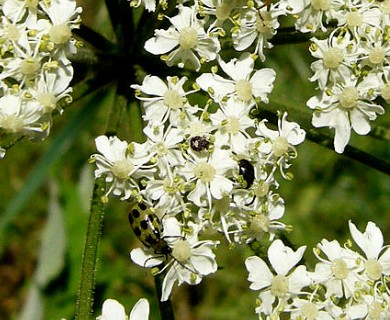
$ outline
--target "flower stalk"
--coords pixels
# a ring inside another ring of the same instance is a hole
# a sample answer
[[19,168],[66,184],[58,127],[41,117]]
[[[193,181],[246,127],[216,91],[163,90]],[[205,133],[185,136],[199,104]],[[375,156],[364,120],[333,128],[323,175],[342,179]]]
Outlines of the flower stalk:
[[91,205],[90,213],[83,257],[79,289],[76,310],[76,315],[75,319],[85,320],[86,319],[90,319],[92,314],[93,298],[93,294],[95,285],[96,271],[96,267],[98,255],[98,249],[101,237],[104,214],[105,202],[105,183],[104,178],[98,178],[95,183]]

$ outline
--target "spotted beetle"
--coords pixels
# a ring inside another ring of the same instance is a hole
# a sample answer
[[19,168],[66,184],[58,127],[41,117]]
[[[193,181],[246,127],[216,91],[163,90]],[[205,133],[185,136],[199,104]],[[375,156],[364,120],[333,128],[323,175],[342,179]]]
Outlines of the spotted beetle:
[[143,203],[134,203],[132,206],[128,215],[128,218],[130,225],[138,239],[145,245],[145,247],[153,249],[155,254],[168,255],[172,253],[172,249],[164,239],[163,240],[162,234],[163,230],[161,221],[151,209]]
[[245,159],[242,159],[238,161],[239,167],[239,176],[240,174],[243,178],[243,179],[245,182],[244,188],[247,189],[251,187],[254,181],[255,177],[255,171],[253,166],[249,161]]

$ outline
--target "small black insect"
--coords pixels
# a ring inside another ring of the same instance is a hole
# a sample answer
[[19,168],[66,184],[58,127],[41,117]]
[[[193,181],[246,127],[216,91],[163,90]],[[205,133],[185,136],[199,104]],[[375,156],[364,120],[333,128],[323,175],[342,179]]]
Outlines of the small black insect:
[[208,149],[210,144],[206,137],[202,136],[195,136],[190,139],[190,145],[193,150],[199,152]]
[[172,249],[168,244],[162,237],[162,223],[156,215],[151,209],[143,203],[134,203],[131,208],[128,217],[130,225],[138,239],[148,248],[152,248],[155,254],[168,255],[172,253]]
[[242,159],[238,161],[239,167],[239,175],[241,175],[242,176],[244,181],[243,186],[246,189],[250,188],[252,185],[254,181],[255,177],[255,173],[253,165],[247,160],[246,159]]

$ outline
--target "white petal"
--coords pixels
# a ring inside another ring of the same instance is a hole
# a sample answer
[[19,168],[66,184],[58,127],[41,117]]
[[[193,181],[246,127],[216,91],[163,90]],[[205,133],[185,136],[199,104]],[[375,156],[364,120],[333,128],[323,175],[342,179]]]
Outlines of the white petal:
[[367,225],[364,233],[361,233],[351,221],[349,221],[349,227],[352,237],[357,245],[361,248],[366,255],[367,258],[372,258],[377,259],[383,245],[384,239],[381,231],[374,223],[370,221]]
[[157,55],[166,53],[170,51],[175,48],[178,44],[178,34],[172,27],[167,30],[155,30],[155,36],[146,41],[144,46],[145,50],[153,54]]
[[343,153],[345,147],[348,143],[350,139],[351,128],[347,113],[343,112],[339,112],[335,122],[335,132],[334,143],[335,151],[338,153]]
[[130,257],[133,262],[142,267],[148,268],[153,267],[159,265],[164,262],[165,258],[164,256],[160,255],[155,255],[151,254],[152,250],[146,250],[139,248],[135,248],[137,249],[133,249],[130,253]]
[[130,314],[129,319],[130,320],[147,320],[149,317],[149,303],[147,299],[142,298],[135,304]]
[[390,275],[390,248],[387,248],[385,252],[382,254],[378,260],[381,265],[383,268],[383,269],[382,273],[386,275]]
[[101,320],[126,320],[126,315],[124,307],[117,301],[113,299],[106,299],[103,304]]
[[371,128],[370,127],[369,120],[368,120],[366,115],[359,110],[357,109],[353,109],[350,113],[352,127],[354,131],[360,135],[365,135],[369,133]]
[[248,271],[249,272],[248,281],[252,282],[249,289],[255,290],[259,290],[263,288],[268,287],[271,283],[273,276],[266,263],[260,258],[256,256],[251,256],[246,259],[245,264]]
[[306,266],[300,265],[292,272],[289,278],[289,291],[292,293],[299,293],[302,289],[302,288],[307,286],[309,285],[311,281],[306,270]]
[[228,179],[222,176],[215,176],[213,180],[210,184],[210,189],[211,193],[215,199],[222,199],[223,195],[229,194],[233,187],[232,182]]
[[271,245],[268,250],[268,257],[271,264],[274,269],[278,274],[283,275],[287,275],[291,268],[295,266],[301,259],[306,248],[306,246],[303,246],[297,249],[296,253],[290,248],[284,245],[280,239],[276,239]]
[[256,71],[252,77],[251,76],[250,83],[252,84],[253,88],[252,90],[255,97],[260,97],[266,102],[269,100],[266,98],[267,94],[271,92],[273,87],[273,83],[275,79],[276,75],[275,71],[274,70],[269,68],[267,68]]
[[162,290],[161,301],[165,301],[168,300],[172,290],[174,284],[176,280],[176,273],[174,269],[175,268],[170,268],[167,273],[163,281],[162,288]]
[[206,91],[210,88],[214,91],[214,95],[217,100],[218,100],[229,94],[233,93],[235,91],[235,87],[233,82],[229,80],[227,80],[218,75],[215,75],[210,73],[206,73],[198,77],[196,81],[198,84],[202,89],[202,90]]
[[153,76],[147,75],[144,79],[142,85],[143,86],[133,85],[132,88],[140,90],[146,94],[150,95],[154,95],[163,97],[166,92],[168,88],[164,81],[158,77],[157,76]]

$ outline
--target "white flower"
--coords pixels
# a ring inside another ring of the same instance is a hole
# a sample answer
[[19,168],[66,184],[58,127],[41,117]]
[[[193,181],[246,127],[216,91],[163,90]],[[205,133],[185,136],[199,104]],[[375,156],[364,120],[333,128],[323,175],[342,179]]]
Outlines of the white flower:
[[[203,276],[213,273],[217,271],[217,264],[215,260],[215,254],[211,251],[220,242],[208,240],[200,241],[198,239],[199,226],[190,223],[189,225],[194,231],[190,234],[183,234],[182,228],[176,218],[169,217],[163,220],[163,234],[162,239],[167,242],[172,251],[169,255],[170,260],[161,271],[168,269],[163,281],[161,299],[161,301],[166,301],[169,297],[175,282],[178,281],[178,286],[184,282],[192,285],[200,284]],[[131,259],[137,264],[143,267],[152,267],[160,264],[165,261],[165,257],[160,254],[156,254],[153,250],[143,248],[133,249],[130,255]]]
[[149,139],[150,145],[150,150],[148,150],[151,156],[155,156],[158,160],[157,165],[159,169],[159,174],[161,177],[165,177],[168,175],[171,179],[173,174],[172,167],[183,164],[185,160],[179,148],[180,143],[183,141],[183,136],[182,131],[176,128],[170,126],[166,130],[163,125],[154,125],[150,122],[143,130],[146,135]]
[[278,125],[278,129],[277,131],[267,128],[265,124],[266,120],[260,122],[257,127],[256,134],[261,137],[265,137],[265,143],[260,144],[259,151],[264,154],[266,164],[277,163],[284,178],[288,179],[288,177],[284,171],[284,170],[289,168],[290,164],[288,161],[296,157],[297,153],[295,146],[303,142],[306,134],[304,130],[296,123],[287,121],[287,111],[282,114],[279,114]]
[[117,301],[113,299],[106,299],[103,304],[102,309],[102,314],[95,319],[98,320],[128,320],[126,319],[133,320],[147,320],[149,317],[149,301],[143,298],[138,300],[138,301],[134,306],[128,318],[127,317],[123,305]]
[[70,63],[65,54],[64,47],[71,53],[76,53],[75,41],[71,41],[72,34],[71,30],[79,27],[81,21],[80,16],[82,10],[81,6],[76,8],[76,0],[51,0],[49,4],[44,2],[43,2],[41,6],[51,21],[47,19],[40,19],[37,23],[37,28],[39,31],[49,35],[50,40],[54,45],[63,47],[56,52],[53,52],[62,63],[66,65],[66,64]]
[[[300,261],[307,246],[302,246],[295,252],[290,248],[284,245],[282,241],[278,239],[271,244],[268,250],[268,258],[271,265],[276,274],[275,276],[269,268],[266,262],[257,256],[252,256],[246,259],[245,264],[249,273],[248,280],[251,282],[250,289],[255,290],[260,290],[259,298],[263,302],[256,310],[257,313],[262,313],[270,316],[282,312],[288,300],[297,296],[301,291],[303,287],[307,286],[310,282],[305,266],[301,265],[295,268],[296,264]],[[275,300],[277,300],[277,304],[274,305]]]
[[178,4],[179,14],[169,19],[172,25],[168,30],[155,30],[155,37],[148,40],[145,44],[145,50],[153,54],[165,54],[169,52],[168,58],[164,59],[169,67],[177,63],[180,68],[186,65],[198,71],[201,65],[200,59],[207,61],[214,60],[217,54],[220,50],[220,45],[217,38],[205,32],[203,25],[204,21],[197,19],[196,14],[197,12],[195,7],[186,7]]
[[[234,224],[238,229],[237,231],[233,230],[234,238],[237,243],[250,243],[255,240],[260,241],[267,235],[270,241],[272,241],[278,231],[285,229],[285,225],[277,220],[283,217],[285,208],[284,205],[284,200],[279,196],[270,192],[263,198],[256,196],[253,204],[245,206],[252,208],[248,214],[242,207],[238,207],[238,211],[234,216]],[[238,197],[234,194],[234,200],[236,203]]]
[[91,161],[96,163],[95,177],[106,176],[106,181],[110,186],[106,194],[107,195],[112,193],[117,196],[123,195],[121,199],[128,199],[130,196],[133,189],[139,189],[136,179],[140,177],[144,178],[151,174],[150,167],[143,165],[149,161],[149,156],[144,152],[149,148],[145,145],[147,144],[141,145],[134,143],[131,145],[135,148],[134,153],[137,156],[132,156],[129,149],[130,148],[127,142],[119,140],[117,137],[108,137],[103,135],[96,138],[95,140],[97,151],[101,154],[95,154],[91,156]]
[[72,88],[68,86],[73,77],[73,68],[70,66],[60,66],[53,72],[52,70],[43,72],[39,78],[36,84],[35,88],[30,89],[30,93],[34,98],[41,106],[43,112],[48,113],[52,113],[56,108],[61,114],[63,110],[58,106],[57,102],[65,97],[69,103],[72,99],[70,95]]
[[248,117],[248,108],[245,108],[236,98],[231,98],[225,103],[221,103],[219,108],[216,113],[211,114],[210,118],[214,126],[218,127],[218,129],[215,133],[215,145],[219,147],[223,145],[228,145],[231,149],[231,150],[237,154],[243,153],[250,136],[246,131],[249,128],[254,127],[254,121]]
[[370,2],[362,3],[361,1],[351,0],[346,0],[344,5],[338,10],[333,14],[333,18],[338,19],[338,26],[346,26],[352,33],[356,39],[360,39],[362,35],[365,36],[367,28],[379,28],[381,23],[383,14],[379,8],[372,8]]
[[339,0],[287,0],[290,6],[293,8],[292,13],[296,13],[299,12],[297,20],[295,24],[296,29],[302,32],[315,32],[319,29],[325,32],[326,28],[323,24],[324,16],[326,16],[328,22],[330,19],[330,17],[335,10],[338,10],[341,5]]
[[321,301],[317,301],[311,297],[308,299],[294,298],[293,302],[291,306],[292,307],[291,314],[291,319],[307,319],[330,320],[334,319],[328,312],[329,307],[325,303]]
[[364,267],[366,275],[373,281],[378,280],[384,275],[390,275],[390,248],[382,246],[384,241],[382,233],[378,227],[372,222],[368,222],[364,233],[361,233],[351,221],[349,221],[349,227],[352,237],[357,245],[361,248],[361,250],[365,253],[366,259],[364,259]]
[[237,166],[237,163],[231,159],[231,152],[228,150],[223,150],[219,148],[215,148],[212,153],[205,157],[194,152],[192,154],[192,158],[189,158],[184,167],[177,170],[187,179],[188,183],[196,181],[195,189],[190,192],[187,198],[198,206],[203,206],[207,205],[211,206],[212,198],[217,199],[221,199],[224,195],[229,194],[233,187],[232,181],[231,181],[226,177],[226,173],[231,169]]
[[42,107],[36,102],[23,99],[19,96],[18,96],[8,94],[0,98],[0,128],[9,133],[24,134],[33,137],[44,137],[47,133],[50,127],[49,118],[45,123],[42,118]]
[[204,73],[197,79],[197,82],[204,91],[212,92],[211,95],[215,101],[220,102],[224,98],[233,96],[242,101],[248,104],[256,98],[260,98],[263,102],[268,103],[267,95],[273,90],[273,84],[276,75],[274,69],[266,68],[254,71],[254,61],[252,57],[248,52],[241,55],[239,59],[234,58],[230,62],[226,63],[220,58],[217,59],[222,69],[231,79],[225,79],[216,74]]
[[356,50],[358,48],[351,39],[350,35],[347,32],[344,37],[336,36],[334,31],[328,38],[329,39],[321,40],[314,38],[310,39],[313,43],[310,47],[310,52],[317,60],[311,64],[311,68],[314,72],[314,74],[310,79],[310,81],[318,81],[320,89],[324,89],[327,85],[347,81],[347,79],[353,77],[352,65],[357,62],[357,58],[358,58]]
[[318,127],[329,127],[335,129],[334,147],[336,152],[342,153],[350,138],[351,128],[359,135],[364,135],[368,134],[371,128],[370,121],[375,120],[378,114],[383,114],[384,110],[381,106],[370,101],[370,83],[364,82],[357,83],[357,80],[350,79],[345,83],[336,84],[330,91],[323,92],[321,96],[317,96],[310,98],[307,102],[307,106],[315,110],[313,114],[312,121],[313,126]]
[[234,48],[239,51],[243,51],[249,47],[255,42],[256,44],[254,52],[259,55],[261,61],[265,61],[265,56],[263,52],[263,48],[272,48],[273,46],[268,40],[276,34],[276,29],[280,26],[277,17],[285,13],[284,9],[279,9],[273,4],[271,4],[269,10],[266,6],[258,10],[252,7],[252,8],[243,9],[241,13],[239,22],[237,22],[239,28],[235,30],[232,35]]
[[[332,297],[330,296],[350,298],[359,287],[360,279],[359,272],[362,268],[357,265],[356,262],[359,257],[358,254],[350,250],[344,248],[335,240],[330,242],[325,239],[324,238],[314,251],[315,254],[321,262],[317,263],[315,267],[315,271],[310,275],[317,285],[318,282],[326,287],[326,297]],[[327,257],[327,259],[319,256],[321,250]]]
[[188,103],[188,102],[185,96],[195,91],[185,92],[183,86],[187,80],[186,76],[179,79],[178,77],[167,77],[167,83],[156,76],[147,75],[144,79],[142,85],[132,85],[131,87],[147,95],[147,97],[141,96],[137,94],[137,98],[143,101],[143,107],[145,111],[144,120],[162,124],[168,121],[173,125],[178,125],[183,121],[181,117],[183,113],[187,115],[192,114],[197,110]]

